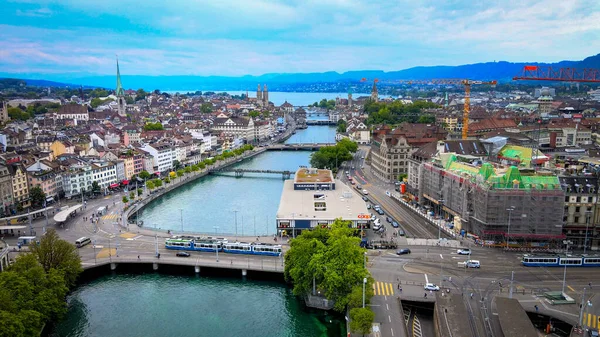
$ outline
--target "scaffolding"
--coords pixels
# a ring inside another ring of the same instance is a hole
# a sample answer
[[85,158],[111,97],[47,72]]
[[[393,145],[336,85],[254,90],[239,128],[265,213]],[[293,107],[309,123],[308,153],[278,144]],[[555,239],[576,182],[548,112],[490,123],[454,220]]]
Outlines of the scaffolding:
[[517,167],[498,168],[489,163],[474,165],[458,161],[456,155],[449,155],[434,163],[425,163],[423,169],[423,178],[421,182],[423,196],[451,216],[460,216],[462,229],[477,235],[489,245],[508,245],[535,247],[549,247],[559,244],[564,237],[562,231],[564,194],[557,176],[533,172],[529,170],[520,171]]

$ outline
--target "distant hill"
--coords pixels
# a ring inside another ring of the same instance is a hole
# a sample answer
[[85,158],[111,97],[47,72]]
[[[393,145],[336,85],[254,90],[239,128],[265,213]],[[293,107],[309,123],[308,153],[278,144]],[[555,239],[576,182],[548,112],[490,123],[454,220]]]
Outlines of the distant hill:
[[[144,88],[149,91],[156,87],[165,90],[207,90],[211,89],[234,90],[246,90],[255,88],[258,83],[268,84],[270,88],[285,87],[289,85],[344,82],[359,82],[361,78],[377,78],[381,80],[408,79],[464,78],[483,80],[497,80],[501,82],[509,82],[515,76],[519,74],[524,65],[549,65],[555,67],[600,68],[600,54],[578,61],[563,61],[555,63],[542,63],[530,62],[514,63],[502,61],[455,66],[422,66],[396,71],[387,72],[376,70],[366,70],[350,71],[342,73],[333,72],[315,73],[269,73],[258,76],[249,75],[237,77],[213,76],[183,76],[179,75],[165,76],[121,75],[125,88]],[[78,84],[69,84],[39,80],[26,80],[29,85],[44,86],[76,87],[82,84],[86,87],[93,87],[114,88],[115,82],[115,76],[91,76],[69,80]]]

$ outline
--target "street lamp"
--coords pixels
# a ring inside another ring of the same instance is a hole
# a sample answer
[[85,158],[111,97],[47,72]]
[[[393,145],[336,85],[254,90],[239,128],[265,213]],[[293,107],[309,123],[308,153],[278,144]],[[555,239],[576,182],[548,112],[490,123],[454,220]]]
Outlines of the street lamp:
[[440,259],[441,257],[440,264],[440,290],[443,286],[443,261],[444,259],[442,254],[440,254]]
[[590,218],[592,211],[586,211],[586,229],[585,233],[584,250],[584,254],[586,254],[588,242],[588,230],[590,219]]
[[158,243],[157,228],[156,230],[157,225],[158,224],[154,223],[155,231],[155,256],[158,257],[159,255],[158,247]]
[[[564,267],[563,283],[562,288],[562,293],[563,295],[565,291],[566,279],[567,264],[565,260]],[[566,240],[562,242],[566,245],[565,258],[568,253],[569,244],[573,244],[571,243],[573,242]]]
[[362,307],[365,308],[365,290],[367,282],[367,280],[366,276],[363,280],[363,296]]
[[[219,248],[219,244],[218,240],[215,247],[216,255],[216,262],[219,262],[218,252]],[[215,230],[215,238],[216,240],[218,230],[219,228],[219,226],[213,226],[213,227]]]
[[[442,206],[444,201],[445,201],[444,199],[440,199],[439,201],[438,199],[438,204],[439,210],[438,212],[441,218]],[[441,239],[441,225],[438,221],[438,243]]]
[[180,209],[180,216],[181,224],[181,228],[182,234],[184,230],[183,225],[183,216],[182,211],[184,210],[180,208],[179,211]]
[[236,242],[237,240],[237,233],[238,235],[237,230],[237,213],[240,211],[236,210],[233,210],[235,218],[235,228]]
[[506,241],[506,245],[505,249],[509,249],[508,248],[510,233],[510,229],[511,217],[512,211],[516,210],[515,209],[515,206],[510,206],[510,207],[506,209],[509,213],[508,220],[508,228]]
[[367,252],[364,252],[364,267],[366,270],[366,264]]
[[584,286],[580,307],[581,306],[580,310],[579,319],[579,323],[582,325],[584,309],[585,309],[585,306],[592,307],[592,304],[590,300],[588,300],[584,305],[586,289]]

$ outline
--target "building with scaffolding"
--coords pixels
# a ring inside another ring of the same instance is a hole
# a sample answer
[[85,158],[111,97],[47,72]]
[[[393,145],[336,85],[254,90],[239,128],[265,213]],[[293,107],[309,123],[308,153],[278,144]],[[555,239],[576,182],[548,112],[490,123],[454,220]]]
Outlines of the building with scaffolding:
[[[420,191],[426,205],[452,223],[458,233],[474,235],[481,242],[489,245],[550,248],[558,247],[565,236],[562,232],[565,193],[557,176],[550,172],[535,171],[530,168],[521,168],[482,161],[468,156],[446,153],[440,155],[431,162],[423,164]],[[511,146],[512,152],[499,150],[509,159],[513,159],[514,151],[526,151],[526,148]]]

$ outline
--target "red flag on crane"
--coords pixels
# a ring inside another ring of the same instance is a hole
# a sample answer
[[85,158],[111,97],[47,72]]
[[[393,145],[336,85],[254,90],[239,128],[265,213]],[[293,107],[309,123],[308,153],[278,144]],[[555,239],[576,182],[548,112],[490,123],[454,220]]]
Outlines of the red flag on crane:
[[538,66],[524,66],[524,70],[529,71],[534,71],[538,69]]

